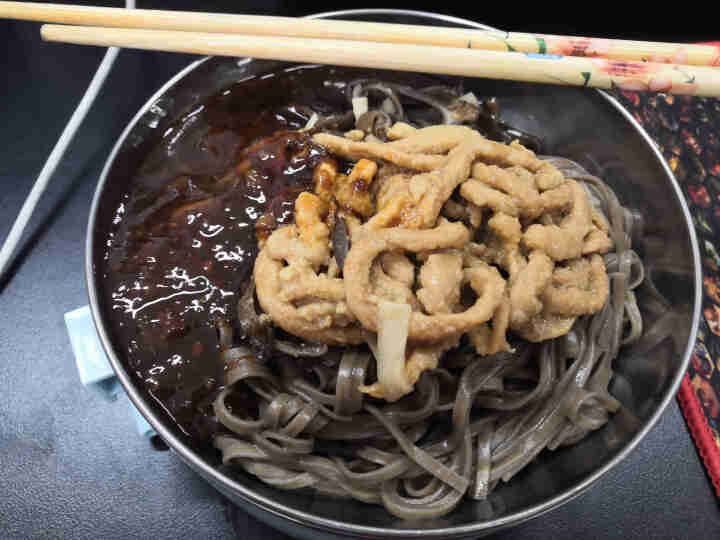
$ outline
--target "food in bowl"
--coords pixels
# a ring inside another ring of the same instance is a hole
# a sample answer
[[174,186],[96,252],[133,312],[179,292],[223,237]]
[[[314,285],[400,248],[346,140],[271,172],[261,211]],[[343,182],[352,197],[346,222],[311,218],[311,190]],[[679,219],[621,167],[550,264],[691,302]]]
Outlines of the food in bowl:
[[363,71],[304,67],[242,82],[189,112],[167,132],[131,182],[108,242],[106,277],[113,321],[127,350],[126,365],[191,439],[215,444],[224,460],[281,489],[305,489],[382,504],[394,515],[409,519],[436,517],[450,512],[464,497],[483,499],[498,482],[507,481],[544,450],[574,443],[603,425],[620,404],[606,391],[619,348],[638,339],[643,325],[633,292],[644,279],[643,264],[631,245],[643,226],[640,217],[624,208],[608,185],[568,159],[542,156],[542,140],[501,123],[495,102],[420,75],[370,78]]

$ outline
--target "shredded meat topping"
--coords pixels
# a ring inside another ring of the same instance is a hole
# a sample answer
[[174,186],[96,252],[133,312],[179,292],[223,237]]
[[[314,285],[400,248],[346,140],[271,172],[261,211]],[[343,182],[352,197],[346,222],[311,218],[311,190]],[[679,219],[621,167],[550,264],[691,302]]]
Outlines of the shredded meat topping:
[[507,341],[506,336],[510,320],[511,303],[507,295],[505,295],[498,306],[493,316],[492,323],[485,323],[471,330],[468,334],[472,343],[475,347],[477,353],[481,355],[489,355],[504,351],[509,351],[510,347]]
[[609,293],[609,281],[601,255],[596,254],[591,257],[578,259],[570,262],[567,267],[556,268],[551,283],[543,290],[544,307],[547,312],[566,315],[582,315],[594,313],[601,309]]
[[421,268],[419,281],[422,288],[418,290],[417,296],[427,312],[431,314],[448,313],[454,312],[460,302],[460,291],[463,275],[462,267],[463,263],[463,257],[459,251],[430,254]]
[[[394,228],[366,232],[353,239],[353,244],[345,263],[345,283],[348,305],[364,327],[372,331],[377,331],[377,296],[373,295],[370,281],[371,269],[374,261],[383,252],[401,249],[416,253],[451,248],[462,248],[469,239],[468,230],[460,224],[445,222],[433,229],[420,231]],[[463,313],[429,315],[419,312],[412,312],[408,340],[425,341],[435,341],[466,332],[469,328],[489,320],[504,291],[505,284],[497,269],[486,265],[484,268],[474,267],[465,271],[464,280],[469,282],[478,295],[476,303]]]
[[572,207],[567,216],[563,218],[559,225],[552,224],[548,225],[532,224],[525,232],[523,240],[525,245],[531,249],[539,249],[545,251],[553,260],[563,260],[575,258],[582,255],[584,239],[592,228],[592,223],[590,205],[586,192],[578,183],[572,180],[567,180],[572,190]]
[[[277,229],[266,238],[254,268],[260,307],[284,330],[305,339],[328,344],[354,344],[373,340],[378,328],[378,306],[387,302],[406,305],[407,345],[402,392],[412,388],[424,370],[437,368],[444,353],[456,345],[465,333],[479,354],[488,355],[510,350],[507,331],[534,342],[567,334],[577,317],[601,310],[609,295],[609,281],[601,254],[613,249],[606,218],[592,206],[585,188],[516,142],[507,145],[490,141],[469,127],[454,125],[434,126],[420,129],[398,122],[387,130],[388,143],[355,129],[343,137],[317,132],[313,140],[335,156],[320,161],[313,173],[314,193],[301,193],[295,204],[295,224]],[[337,215],[343,216],[349,241],[343,250],[344,267],[338,266],[330,239]],[[380,382],[360,387],[377,398],[387,397]],[[339,172],[342,159],[350,162],[347,175]]]
[[527,264],[518,274],[510,290],[511,318],[512,329],[521,328],[531,319],[542,311],[543,306],[540,296],[542,292],[547,286],[552,276],[553,262],[546,254],[540,251],[535,251],[530,254]]
[[407,256],[400,252],[388,252],[383,254],[380,258],[383,270],[392,278],[402,283],[408,287],[412,287],[415,281],[415,267],[413,263]]

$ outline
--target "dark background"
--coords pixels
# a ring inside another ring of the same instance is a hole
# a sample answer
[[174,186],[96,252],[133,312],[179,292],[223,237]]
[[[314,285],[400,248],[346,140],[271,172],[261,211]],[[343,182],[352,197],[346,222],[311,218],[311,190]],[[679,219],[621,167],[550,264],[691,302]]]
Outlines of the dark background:
[[[545,1],[521,2],[469,0],[461,1],[446,0],[433,2],[411,1],[377,2],[341,2],[319,1],[294,2],[275,0],[256,0],[241,2],[234,0],[136,0],[137,8],[148,8],[222,12],[277,14],[297,16],[326,11],[362,8],[410,9],[442,13],[470,19],[505,30],[579,35],[660,41],[702,41],[719,39],[717,9],[712,2],[695,2],[686,4],[639,1],[631,3],[605,0],[601,2],[551,2]],[[124,5],[124,0],[66,0],[57,3],[118,6]]]
[[[0,284],[0,538],[188,538],[278,538],[282,536],[228,505],[172,453],[156,451],[135,433],[133,418],[125,398],[111,404],[79,384],[62,314],[87,302],[82,268],[87,214],[97,178],[111,146],[133,114],[159,86],[191,60],[188,56],[125,51],[55,176],[28,229],[9,282]],[[630,456],[587,493],[556,511],[493,538],[708,538],[720,536],[720,510],[678,407],[674,401],[657,426]],[[0,21],[0,63],[6,76],[0,78],[0,239],[4,238],[32,183],[84,90],[104,51],[97,49],[41,43],[37,24]],[[412,7],[467,17],[504,29],[662,40],[693,41],[717,38],[713,17],[696,10],[672,10],[655,4],[652,10],[625,14],[614,5],[570,5],[561,11],[538,5],[517,6],[443,2],[442,6],[397,3],[390,5],[268,2],[265,9],[242,8],[243,12],[297,14],[356,7]],[[157,0],[139,2],[139,7],[239,11],[240,2],[220,1]],[[83,3],[119,5],[120,1]]]

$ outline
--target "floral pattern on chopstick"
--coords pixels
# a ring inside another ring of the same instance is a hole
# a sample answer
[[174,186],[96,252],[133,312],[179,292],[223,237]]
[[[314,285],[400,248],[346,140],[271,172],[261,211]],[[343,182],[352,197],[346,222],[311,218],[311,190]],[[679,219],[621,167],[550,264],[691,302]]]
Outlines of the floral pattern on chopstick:
[[[612,57],[613,53],[618,54],[624,45],[613,40],[601,38],[573,37],[546,35],[533,35],[536,40],[543,43],[543,51],[539,48],[538,52],[568,56],[595,58]],[[688,46],[680,43],[671,53],[661,54],[649,54],[641,60],[647,62],[678,64],[687,64],[690,57]],[[706,46],[715,47],[716,51],[709,59],[705,59],[702,63],[711,66],[720,66],[720,43],[705,43]]]
[[655,63],[632,62],[607,60],[600,64],[599,71],[606,73],[611,76],[611,88],[618,88],[624,90],[657,92],[688,95],[694,95],[697,91],[696,76],[691,73],[691,67],[676,65],[670,67]]
[[553,36],[543,35],[535,38],[546,43],[546,51],[549,53],[567,56],[592,57],[603,57],[612,49],[612,41],[598,38],[582,38]]

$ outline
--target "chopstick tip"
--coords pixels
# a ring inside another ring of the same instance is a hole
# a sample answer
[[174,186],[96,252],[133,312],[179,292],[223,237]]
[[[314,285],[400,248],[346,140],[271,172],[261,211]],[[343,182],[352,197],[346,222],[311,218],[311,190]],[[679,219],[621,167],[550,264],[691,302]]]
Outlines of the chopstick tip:
[[52,34],[52,30],[51,25],[47,24],[43,24],[40,29],[40,34],[43,41],[49,41],[53,38],[51,38]]
[[59,42],[68,41],[68,31],[71,27],[59,24],[43,24],[40,29],[40,34],[43,41]]

